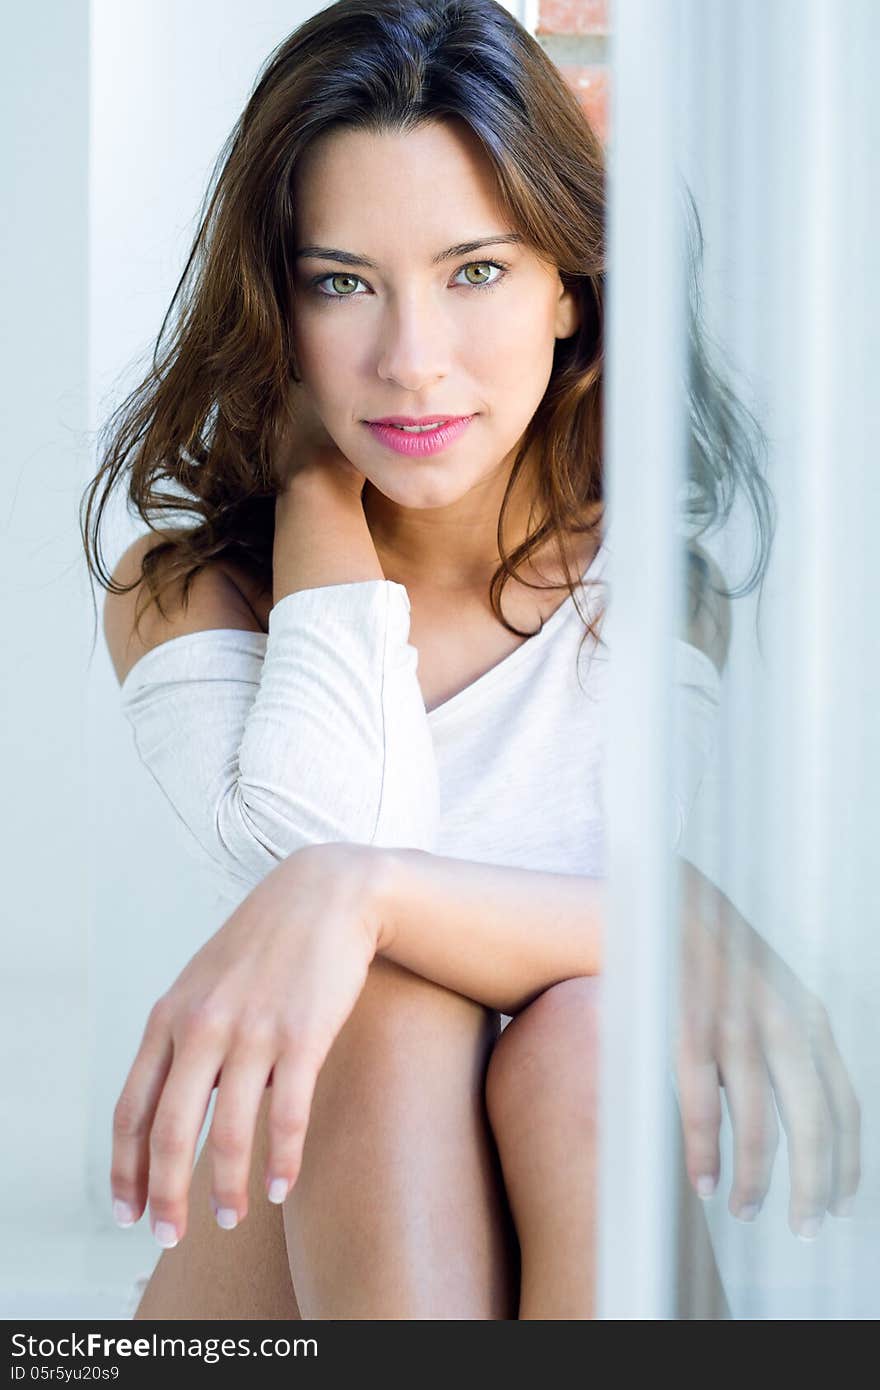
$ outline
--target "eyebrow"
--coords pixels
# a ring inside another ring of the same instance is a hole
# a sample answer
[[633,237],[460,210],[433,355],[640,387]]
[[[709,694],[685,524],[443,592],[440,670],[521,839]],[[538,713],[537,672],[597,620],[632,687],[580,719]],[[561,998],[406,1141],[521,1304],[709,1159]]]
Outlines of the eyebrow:
[[[502,244],[517,244],[525,242],[524,236],[518,233],[507,233],[456,244],[432,257],[432,265],[438,265],[447,260],[460,257],[487,246]],[[331,260],[348,265],[376,269],[380,268],[377,263],[361,255],[336,248],[313,245],[307,245],[296,250],[293,259],[312,258]]]

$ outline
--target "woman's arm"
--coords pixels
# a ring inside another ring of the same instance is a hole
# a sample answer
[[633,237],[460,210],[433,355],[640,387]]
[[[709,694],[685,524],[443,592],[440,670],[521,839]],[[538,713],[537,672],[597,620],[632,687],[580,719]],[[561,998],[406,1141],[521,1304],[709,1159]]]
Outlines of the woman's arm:
[[320,457],[313,464],[294,473],[276,499],[273,556],[273,597],[275,605],[293,592],[340,584],[385,579],[367,522],[361,499],[363,476],[351,470],[351,480],[328,458],[324,466]]
[[411,849],[372,851],[378,857],[374,903],[378,931],[377,953],[443,986],[512,1017],[552,984],[571,977],[597,974],[601,971],[606,879],[485,864]]
[[[688,861],[677,856],[681,895],[679,951],[680,1008],[676,1023],[675,1057],[688,1172],[695,1190],[707,1197],[719,1180],[720,1087],[725,1089],[734,1135],[734,1174],[727,1208],[744,1220],[753,1218],[767,1193],[778,1135],[777,1110],[787,1138],[790,1175],[789,1227],[805,1239],[814,1239],[826,1209],[844,1216],[860,1182],[860,1106],[823,1004],[736,910],[734,903]],[[555,981],[601,971],[603,929],[607,911],[606,880],[476,864],[414,851],[389,852],[377,879],[378,953],[441,984],[512,1015]]]
[[[255,1113],[267,1084],[272,1086],[266,1192],[281,1202],[299,1174],[316,1081],[330,1048],[358,1000],[376,952],[511,1015],[556,981],[594,972],[600,967],[604,881],[465,862],[412,852],[380,852],[357,843],[309,846],[270,873],[194,957],[153,1010],[114,1114],[114,1149],[111,1180],[118,1221],[130,1225],[149,1204],[163,1244],[175,1244],[185,1231],[191,1161],[213,1087],[218,1092],[209,1140],[216,1148],[214,1194],[238,1216],[247,1210],[247,1181]],[[727,1087],[737,1142],[736,1205],[760,1198],[766,1187],[761,1159],[755,1170],[754,1103],[770,1117],[770,1077],[788,1136],[792,1176],[791,1229],[810,1233],[828,1201],[844,1201],[859,1184],[859,1108],[821,1006],[780,963],[716,890],[707,909],[685,881],[678,1073],[689,1173],[696,1186],[717,1179],[718,1086]],[[827,1183],[832,1148],[837,1159],[836,1182]]]
[[[277,863],[307,844],[340,841],[431,848],[435,844],[439,811],[437,769],[417,673],[418,652],[409,642],[409,600],[404,586],[385,580],[359,498],[364,478],[346,461],[316,450],[285,482],[276,501],[272,607],[268,634],[234,630],[245,626],[237,610],[227,619],[228,596],[219,596],[202,623],[196,611],[178,609],[149,627],[150,648],[122,675],[122,710],[133,727],[138,753],[175,811],[177,821],[211,861],[243,892],[255,886]],[[106,600],[116,615],[104,628],[122,635],[133,623],[136,592]],[[131,604],[125,623],[116,605]]]

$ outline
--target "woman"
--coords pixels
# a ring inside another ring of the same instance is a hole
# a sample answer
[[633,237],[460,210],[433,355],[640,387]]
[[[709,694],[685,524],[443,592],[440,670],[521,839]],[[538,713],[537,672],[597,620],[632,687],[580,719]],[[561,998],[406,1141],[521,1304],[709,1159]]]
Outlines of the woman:
[[[128,470],[130,496],[151,528],[106,577],[105,631],[141,755],[200,849],[221,872],[233,912],[155,1007],[114,1115],[113,1199],[122,1225],[149,1209],[163,1253],[137,1317],[586,1318],[593,1316],[596,992],[601,967],[603,642],[580,600],[602,576],[610,543],[602,506],[601,418],[604,188],[601,151],[570,92],[538,45],[493,0],[340,2],[310,19],[274,52],[237,126],[179,289],[177,329],[150,377],[125,405],[89,497],[84,529],[88,558],[110,488]],[[719,1072],[739,1129],[764,1142],[739,1146],[730,1211],[755,1210],[768,1186],[776,1121],[765,1062],[724,1056],[725,929],[746,924],[684,864],[687,992],[704,1007],[682,1018],[679,1069],[690,1216],[718,1178]],[[743,427],[693,339],[692,510],[712,520],[740,481],[763,521],[767,499]],[[675,655],[686,723],[700,747],[675,805],[679,835],[705,757],[728,633],[725,594],[695,546],[695,605]],[[851,1192],[857,1177],[850,1095],[838,1069],[825,1146],[806,1143],[816,1111],[793,1096],[792,1229]],[[749,1038],[781,1019],[806,1059],[805,993],[752,933]],[[847,1103],[849,1127],[830,1183],[831,1124]],[[150,512],[195,511],[197,526],[157,529]],[[204,1151],[192,1175],[196,1143],[214,1085],[217,1103]],[[703,1225],[698,1250],[724,1308]]]

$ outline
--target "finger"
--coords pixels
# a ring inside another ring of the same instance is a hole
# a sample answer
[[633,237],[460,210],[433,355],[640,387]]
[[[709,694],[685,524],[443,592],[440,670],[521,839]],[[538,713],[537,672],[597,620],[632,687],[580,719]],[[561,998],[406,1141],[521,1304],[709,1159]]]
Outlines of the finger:
[[696,1192],[703,1199],[710,1197],[716,1189],[720,1173],[719,1133],[722,1116],[718,1070],[713,1056],[696,1039],[683,1039],[678,1050],[678,1069],[679,1101],[683,1130],[686,1171]]
[[733,1133],[733,1154],[734,1170],[728,1208],[732,1215],[743,1221],[750,1221],[756,1218],[767,1194],[779,1138],[779,1129],[771,1083],[757,1033],[747,1025],[742,1026],[738,1023],[721,1025],[723,1040],[719,1046],[719,1067],[727,1097]]
[[775,1027],[765,1042],[765,1050],[783,1126],[787,1135],[791,1186],[789,1209],[789,1223],[792,1232],[804,1239],[813,1239],[818,1234],[830,1196],[833,1140],[833,1124],[824,1089],[805,1038],[797,1024],[788,1021]]
[[316,1082],[324,1057],[317,1058],[301,1046],[288,1045],[275,1063],[271,1083],[271,1099],[267,1118],[268,1152],[266,1179],[267,1196],[274,1202],[282,1202],[300,1173],[304,1145]]
[[149,1168],[148,1140],[156,1108],[172,1061],[173,1043],[160,1000],[151,1012],[144,1030],[142,1041],[114,1109],[112,1125],[113,1136],[110,1177],[114,1219],[122,1226],[128,1226],[140,1219],[146,1205]]
[[849,1215],[853,1199],[859,1185],[861,1173],[861,1107],[838,1049],[827,1015],[824,1013],[815,1030],[813,1049],[815,1062],[822,1082],[834,1129],[832,1160],[831,1189],[828,1208],[833,1215],[840,1217]]
[[209,1105],[213,1088],[226,1051],[225,1045],[218,1039],[209,1041],[204,1030],[195,1029],[176,1045],[171,1067],[157,1107],[149,1141],[150,1153],[149,1200],[153,1235],[164,1248],[171,1248],[185,1236],[188,1214],[188,1198],[196,1147]]
[[224,1063],[207,1143],[212,1155],[212,1197],[217,1223],[224,1229],[232,1229],[247,1215],[249,1180],[257,1119],[272,1064],[272,1051],[264,1041],[250,1036],[237,1045]]

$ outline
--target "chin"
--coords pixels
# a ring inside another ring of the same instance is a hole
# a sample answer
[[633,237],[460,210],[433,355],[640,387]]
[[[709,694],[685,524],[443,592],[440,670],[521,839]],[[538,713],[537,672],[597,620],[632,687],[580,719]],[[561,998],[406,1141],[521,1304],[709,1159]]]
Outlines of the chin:
[[381,487],[374,485],[377,491],[390,501],[403,508],[414,510],[427,510],[447,506],[456,499],[454,495],[450,495],[448,490],[423,486],[403,487]]
[[[467,493],[468,487],[453,477],[451,473],[444,476],[442,472],[432,471],[431,476],[425,471],[419,473],[414,470],[408,477],[396,476],[392,479],[369,479],[371,485],[387,499],[402,507],[416,510],[438,508],[452,505]],[[416,466],[424,471],[424,460]]]

